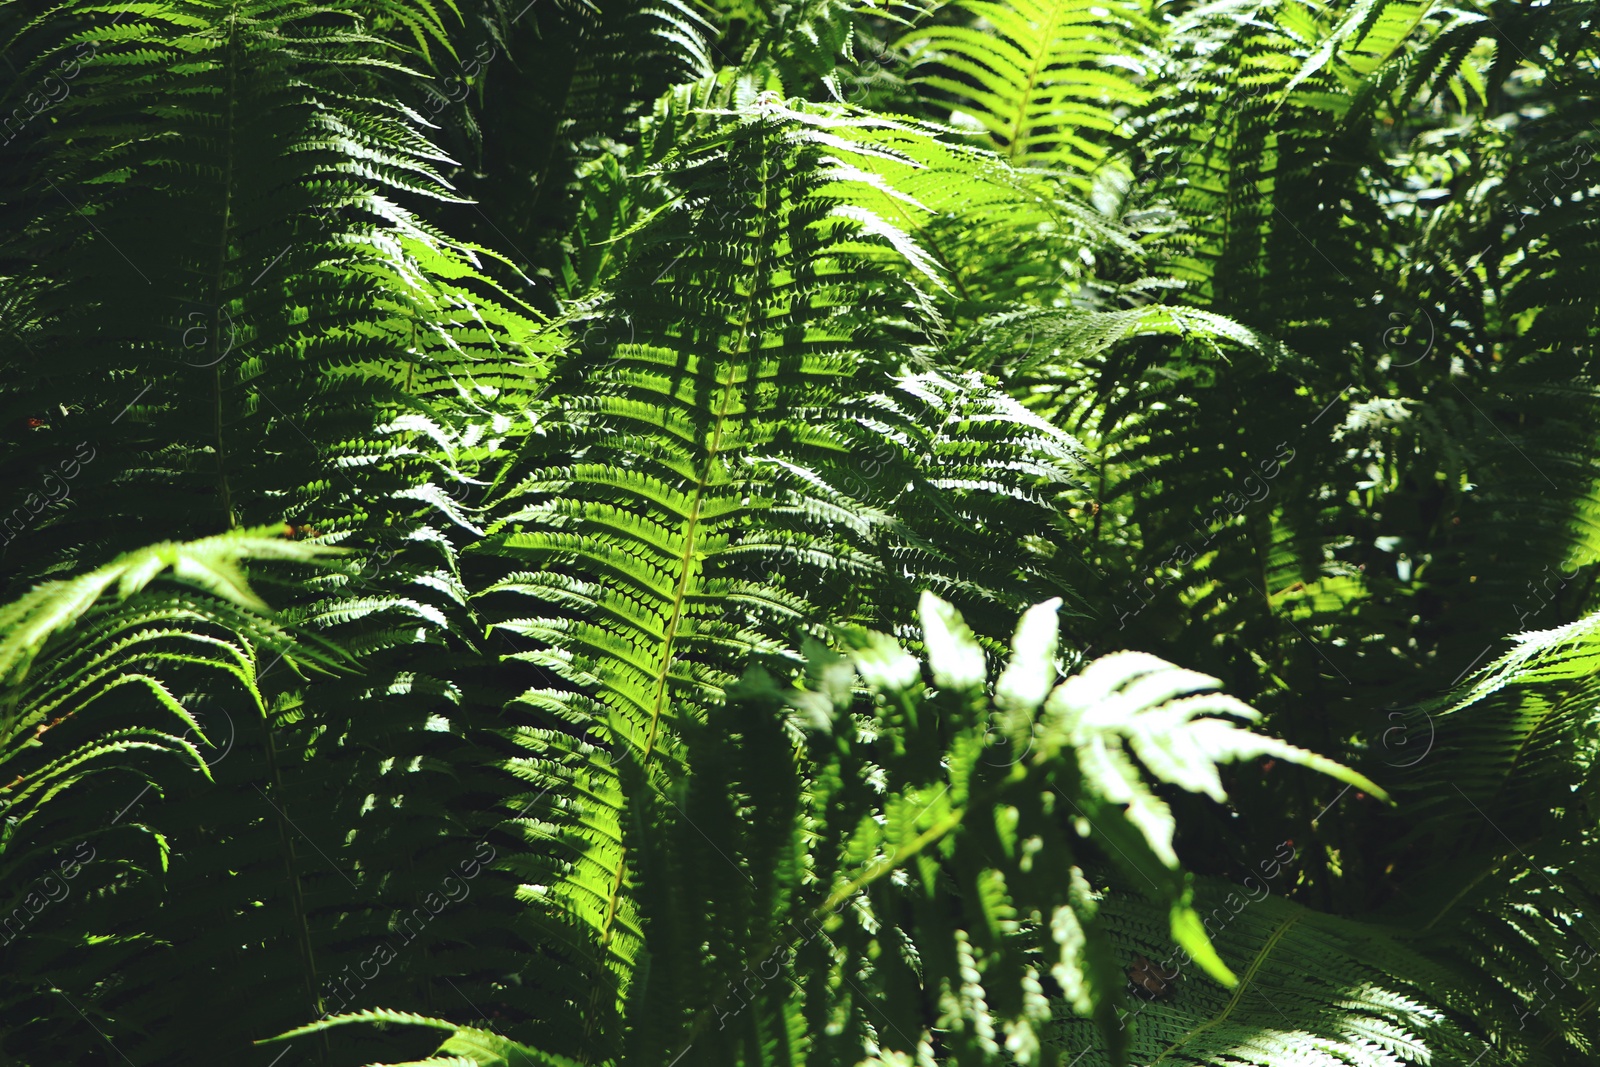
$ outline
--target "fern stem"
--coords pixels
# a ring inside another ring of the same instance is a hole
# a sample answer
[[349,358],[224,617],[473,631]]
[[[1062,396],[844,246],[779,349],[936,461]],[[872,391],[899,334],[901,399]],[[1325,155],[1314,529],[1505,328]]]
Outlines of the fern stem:
[[230,10],[228,17],[228,38],[224,54],[227,84],[225,94],[224,167],[222,181],[223,200],[216,265],[211,292],[213,310],[208,349],[211,357],[213,400],[213,430],[218,486],[225,528],[237,528],[227,468],[224,435],[224,393],[221,361],[227,353],[219,353],[223,294],[232,219],[231,207],[234,178],[235,137],[237,93],[237,10]]
[[577,58],[575,54],[559,76],[562,80],[559,108],[552,109],[550,132],[543,147],[543,159],[534,172],[534,193],[522,218],[526,227],[531,228],[537,225],[538,215],[546,190],[552,179],[552,168],[555,161],[557,144],[562,139],[558,135],[570,109],[573,84],[577,71]]
[[223,429],[223,387],[220,367],[213,367],[213,434],[216,453],[216,470],[225,528],[233,529],[238,527],[232,504],[230,485],[226,468]]
[[1218,1015],[1190,1030],[1161,1053],[1148,1067],[1157,1067],[1173,1053],[1187,1044],[1195,1037],[1219,1025],[1226,1020],[1239,1004],[1257,972],[1264,963],[1276,945],[1294,924],[1299,921],[1300,915],[1293,915],[1288,917],[1273,930],[1241,978],[1228,1002]]
[[1101,547],[1102,522],[1107,488],[1108,441],[1105,434],[1097,429],[1097,435],[1100,439],[1096,476],[1097,486],[1094,497],[1098,505],[1094,511],[1091,538],[1091,545],[1094,552],[1098,553]]
[[1006,159],[1017,161],[1019,143],[1026,128],[1028,103],[1033,99],[1033,94],[1041,73],[1042,64],[1051,53],[1051,44],[1055,37],[1058,17],[1066,6],[1051,4],[1048,23],[1040,30],[1041,45],[1033,55],[1024,91],[1020,96],[1015,119],[1006,149]]
[[885,864],[874,863],[869,870],[835,891],[814,914],[814,918],[820,918],[832,913],[849,898],[920,853],[923,849],[941,839],[960,825],[971,806],[953,812],[943,820],[921,834],[904,848],[896,848]]
[[[768,184],[771,178],[767,144],[760,143],[760,163],[753,246],[754,252],[750,287],[736,335],[737,340],[723,367],[722,393],[716,410],[712,432],[693,492],[693,503],[683,523],[684,541],[679,563],[679,573],[655,678],[649,729],[639,761],[648,787],[648,771],[666,709],[667,688],[691,577],[695,573],[697,538],[703,504],[714,471],[720,460],[720,449],[743,359],[751,354],[752,330],[769,266],[767,262]],[[615,930],[615,919],[627,873],[626,847],[620,849],[600,934],[601,962]],[[591,991],[590,1006],[585,1019],[585,1039],[592,1035],[602,986],[597,982]]]
[[[317,992],[317,978],[313,947],[309,931],[293,839],[289,832],[285,793],[273,738],[271,719],[264,705],[262,721],[264,745],[273,792],[277,799],[274,804],[281,854],[283,858],[295,923],[295,936],[302,964],[302,971],[312,1011],[320,1017],[326,1013],[323,1003]],[[320,1037],[323,1063],[327,1062],[329,1048],[325,1032]]]

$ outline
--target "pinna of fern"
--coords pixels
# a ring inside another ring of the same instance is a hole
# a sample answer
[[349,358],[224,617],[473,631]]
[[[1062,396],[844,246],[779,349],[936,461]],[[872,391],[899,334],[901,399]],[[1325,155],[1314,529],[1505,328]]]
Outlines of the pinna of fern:
[[[284,541],[281,528],[266,527],[185,543],[165,543],[137,550],[80,577],[44,583],[0,610],[0,684],[5,685],[3,761],[16,761],[17,778],[7,786],[5,844],[9,846],[50,801],[82,783],[92,761],[137,747],[186,757],[201,774],[208,774],[206,762],[190,736],[210,746],[204,730],[173,692],[174,683],[152,672],[200,669],[223,672],[255,700],[258,712],[264,714],[253,665],[260,653],[282,658],[291,670],[334,668],[345,658],[327,641],[308,644],[259,614],[268,609],[249,587],[240,565],[246,558],[312,562],[332,550]],[[140,705],[139,692],[185,727],[182,737],[154,724],[129,724],[102,731],[97,739],[39,766],[24,768],[43,734],[88,716],[144,718],[126,709]],[[159,586],[146,593],[147,585],[166,575],[200,592]],[[89,710],[102,701],[116,710]]]
[[967,18],[958,24],[932,20],[911,29],[899,43],[913,57],[912,84],[929,104],[948,100],[954,117],[981,128],[992,146],[1015,165],[1059,171],[1085,193],[1117,136],[1123,133],[1119,117],[1146,101],[1140,58],[1153,29],[1135,4],[1095,5],[1077,0],[1009,0],[1000,3],[966,2],[959,5]]

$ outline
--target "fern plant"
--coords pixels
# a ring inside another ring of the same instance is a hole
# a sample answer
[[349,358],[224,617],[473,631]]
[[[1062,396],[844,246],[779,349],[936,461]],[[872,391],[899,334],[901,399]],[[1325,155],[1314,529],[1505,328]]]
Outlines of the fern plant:
[[[1551,262],[1529,244],[1579,221],[1588,134],[1552,135],[1548,145],[1566,144],[1565,207],[1508,192],[1497,171],[1525,150],[1501,139],[1480,140],[1476,163],[1462,145],[1490,126],[1545,122],[1546,103],[1576,89],[1556,44],[1572,13],[1512,19],[1524,37],[1498,39],[1496,21],[1441,4],[1303,5],[1214,4],[1187,7],[1165,24],[1158,86],[1123,156],[1132,180],[1098,201],[1115,217],[1166,211],[1179,222],[1140,246],[1151,280],[1133,307],[1033,307],[998,317],[975,355],[1008,376],[1020,398],[1073,433],[1096,462],[1095,506],[1079,510],[1085,596],[1099,619],[1079,632],[1081,640],[1152,649],[1210,671],[1273,716],[1296,741],[1352,760],[1400,760],[1380,747],[1391,713],[1446,689],[1490,653],[1521,612],[1573,619],[1588,596],[1587,560],[1589,371],[1582,353],[1589,326],[1540,296],[1516,322],[1500,316],[1529,263]],[[1307,859],[1320,907],[1359,911],[1386,897],[1383,819],[1335,805]],[[1290,792],[1271,781],[1249,802],[1262,838],[1241,841],[1226,824],[1194,825],[1198,852],[1240,862],[1263,840],[1290,837],[1334,799],[1334,791]],[[1201,310],[1219,316],[1202,331],[1168,324]],[[1537,209],[1551,229],[1507,226]]]
[[[0,235],[0,570],[15,594],[145,542],[284,521],[294,540],[355,548],[339,566],[251,571],[285,619],[160,614],[100,664],[174,679],[137,728],[96,747],[85,729],[147,683],[100,690],[84,714],[17,725],[15,763],[129,787],[131,804],[21,781],[12,887],[27,913],[3,1058],[20,1062],[275,1062],[259,1039],[334,1014],[445,1027],[444,1059],[904,1062],[1132,1060],[1205,1064],[1587,1063],[1594,1006],[1587,622],[1593,604],[1592,308],[1593,4],[1291,3],[599,4],[18,3],[2,8]],[[1149,707],[1146,733],[1088,733],[1043,710],[1020,741],[1021,711],[948,680],[972,652],[907,622],[924,587],[956,606],[985,654],[1002,654],[1016,611],[1059,596],[1070,692],[1120,700],[1186,677],[1140,656],[1191,666],[1262,711],[1265,731],[1381,778],[1402,803],[1392,811],[1360,780],[1304,775],[1267,750],[1186,784],[1161,745],[1216,729]],[[429,1055],[433,1030],[322,1025],[290,1051],[325,1063]],[[844,710],[851,671],[805,643],[831,638],[866,676],[904,659],[851,626],[881,630],[930,662],[939,694],[923,701],[906,674]],[[277,626],[331,640],[363,669],[295,675]],[[1558,628],[1457,691],[1509,630]],[[1221,882],[1271,857],[1281,873],[1258,903]],[[1174,900],[1189,951],[1210,937],[1209,977],[1173,953]],[[1046,777],[1093,819],[1086,836],[1038,786]],[[72,846],[45,887],[46,840]]]
[[[110,895],[141,877],[158,877],[167,866],[170,843],[165,834],[132,812],[147,794],[163,798],[179,765],[209,779],[212,764],[226,757],[235,742],[237,722],[218,702],[223,696],[245,697],[245,708],[258,719],[269,713],[258,679],[263,659],[295,672],[348,670],[349,656],[335,646],[308,634],[297,634],[263,616],[268,608],[250,588],[241,565],[249,559],[302,563],[320,561],[330,550],[286,541],[279,530],[264,527],[185,543],[164,543],[137,550],[76,578],[45,582],[0,610],[0,759],[9,780],[0,790],[0,876],[8,966],[3,1000],[8,1018],[50,1017],[37,1006],[66,975],[116,966],[132,946],[109,930],[63,936],[58,922],[34,923],[46,908],[76,895],[80,910],[85,896]],[[42,1039],[37,1024],[17,1027],[4,1036],[9,1055],[18,1055]]]
[[[7,534],[6,579],[16,586],[164,530],[194,536],[267,521],[288,522],[297,538],[359,545],[359,561],[285,586],[278,602],[300,623],[337,630],[337,642],[368,669],[360,674],[302,680],[270,656],[263,662],[263,721],[236,720],[240,738],[206,781],[177,783],[143,818],[174,847],[168,870],[147,864],[103,904],[97,927],[126,945],[126,967],[75,971],[63,994],[95,1018],[91,1029],[64,1000],[40,1014],[53,1035],[41,1045],[69,1059],[107,1039],[141,1062],[237,1054],[343,991],[381,944],[397,941],[435,959],[422,975],[389,969],[385,981],[428,1002],[468,979],[440,946],[505,941],[451,915],[417,933],[413,908],[478,852],[493,791],[471,773],[495,742],[482,732],[502,700],[491,684],[480,691],[483,631],[470,612],[456,551],[470,535],[485,457],[529,425],[514,397],[539,379],[552,338],[535,336],[538,318],[487,277],[494,254],[445,236],[414,209],[451,200],[448,158],[430,142],[418,109],[420,72],[452,52],[447,10],[425,4],[359,11],[297,6],[172,3],[145,7],[9,7],[3,15],[13,98],[64,61],[78,63],[70,95],[8,145],[5,246],[7,506],[26,518]],[[58,462],[81,440],[73,467]]]
[[[1215,681],[1141,654],[1115,654],[1057,685],[1057,601],[1040,604],[1022,616],[1005,670],[991,684],[982,647],[952,606],[925,593],[919,609],[933,690],[919,662],[890,637],[857,628],[840,632],[847,656],[812,645],[804,685],[790,690],[757,668],[702,725],[684,729],[687,773],[665,791],[653,786],[639,757],[622,761],[618,777],[629,800],[625,839],[639,852],[644,963],[628,1001],[628,1042],[620,1063],[668,1063],[692,1052],[700,1062],[1059,1062],[1043,986],[1048,974],[1075,1013],[1091,1020],[1118,1059],[1125,1035],[1115,1016],[1122,978],[1081,853],[1148,883],[1153,904],[1168,912],[1170,934],[1207,975],[1230,987],[1239,981],[1212,947],[1174,852],[1170,810],[1146,780],[1223,798],[1215,763],[1270,753],[1383,794],[1362,776],[1302,750],[1238,727],[1257,713],[1210,690]],[[525,1049],[487,1032],[461,1030],[438,1051],[475,1063],[580,1061]],[[352,1022],[439,1023],[379,1010],[336,1017],[294,1033],[311,1033]]]
[[[664,789],[681,771],[680,731],[710,712],[750,657],[785,660],[796,634],[826,622],[873,619],[910,592],[902,576],[915,566],[939,575],[941,589],[967,600],[1013,606],[1030,585],[1050,581],[1055,567],[1038,546],[1052,529],[1048,499],[1071,483],[1072,442],[977,379],[961,382],[896,366],[894,352],[911,361],[914,325],[895,302],[901,283],[881,265],[886,255],[918,255],[910,239],[850,202],[849,185],[867,179],[847,164],[823,165],[822,151],[847,151],[840,118],[786,107],[760,95],[680,142],[643,181],[664,181],[675,197],[629,239],[634,253],[607,287],[628,318],[606,326],[622,343],[584,345],[555,363],[540,431],[501,479],[508,485],[480,551],[515,569],[483,589],[486,604],[521,598],[537,615],[499,606],[496,630],[534,645],[509,657],[534,669],[516,705],[533,716],[514,736],[530,752],[509,765],[533,790],[512,800],[529,847],[512,863],[563,967],[538,980],[559,999],[575,984],[595,989],[585,1003],[558,1003],[544,1012],[552,1051],[573,1054],[578,1036],[617,1040],[640,945],[616,761],[637,761],[645,779]],[[971,519],[982,510],[1011,515],[1021,555],[986,563]],[[560,1011],[583,1011],[585,1021],[555,1024]],[[987,445],[976,456],[962,438]]]
[[[404,205],[451,199],[438,156],[404,106],[380,99],[385,84],[402,85],[410,72],[350,13],[267,4],[236,11],[231,5],[174,3],[133,12],[93,5],[7,13],[8,50],[29,59],[11,89],[19,93],[37,73],[69,61],[82,67],[49,121],[29,123],[12,147],[4,250],[9,359],[33,369],[7,384],[9,514],[70,443],[86,438],[99,455],[118,452],[118,462],[84,463],[73,488],[100,501],[96,509],[49,508],[8,545],[7,570],[26,579],[39,571],[54,539],[125,548],[141,514],[165,514],[167,527],[197,533],[283,518],[302,525],[314,507],[322,529],[348,528],[366,514],[372,486],[356,486],[349,467],[380,464],[390,445],[376,429],[405,407],[420,369],[441,358],[527,375],[531,323],[481,275],[478,251],[438,234]],[[438,35],[438,15],[426,5],[395,6],[388,14]],[[59,266],[45,275],[29,269],[43,260]]]

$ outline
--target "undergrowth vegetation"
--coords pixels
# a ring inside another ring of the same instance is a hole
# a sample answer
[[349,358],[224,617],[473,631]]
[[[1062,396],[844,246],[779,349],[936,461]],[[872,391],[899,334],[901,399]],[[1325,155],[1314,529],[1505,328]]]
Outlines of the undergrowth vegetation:
[[1600,290],[1597,5],[1583,0],[914,0],[533,0],[6,0],[0,28],[0,1064],[931,1065],[1362,1067],[1590,1064],[1597,1052],[1600,766],[1600,453],[1592,350]]

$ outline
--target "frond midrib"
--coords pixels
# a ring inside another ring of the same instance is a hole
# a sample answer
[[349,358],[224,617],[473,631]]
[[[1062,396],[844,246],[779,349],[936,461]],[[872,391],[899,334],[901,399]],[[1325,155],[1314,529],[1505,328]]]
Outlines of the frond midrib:
[[[721,444],[743,358],[751,355],[751,332],[764,288],[761,283],[768,266],[767,155],[763,144],[762,153],[755,241],[754,281],[749,288],[737,334],[737,346],[722,366],[723,387],[714,418],[712,433],[692,495],[694,501],[684,523],[684,546],[679,560],[680,573],[662,643],[662,653],[656,668],[649,729],[639,762],[649,788],[648,774],[665,708],[668,680],[691,578],[695,571],[695,559],[700,513],[716,465],[720,462]],[[610,943],[627,871],[627,847],[620,847],[610,897],[599,935],[602,957]],[[586,1034],[592,1030],[600,989],[597,983],[591,995],[591,1009],[585,1022]]]

